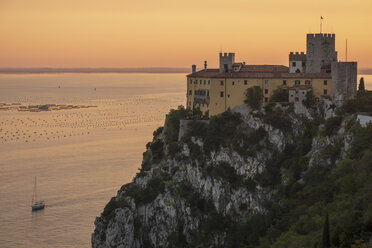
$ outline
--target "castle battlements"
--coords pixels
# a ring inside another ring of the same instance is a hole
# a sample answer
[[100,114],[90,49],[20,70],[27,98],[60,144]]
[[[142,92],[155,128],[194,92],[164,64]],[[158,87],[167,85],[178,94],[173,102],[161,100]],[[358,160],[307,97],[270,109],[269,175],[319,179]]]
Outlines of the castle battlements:
[[[289,66],[277,65],[247,65],[244,63],[235,62],[235,53],[231,52],[219,53],[219,68],[213,69],[207,68],[207,62],[205,61],[203,70],[196,71],[196,66],[193,66],[193,70],[191,74],[187,75],[187,107],[194,108],[199,108],[204,112],[208,111],[210,115],[215,115],[223,112],[231,108],[244,104],[246,90],[251,87],[257,86],[261,88],[264,102],[269,102],[272,94],[279,87],[288,87],[292,89],[302,89],[311,90],[316,98],[324,97],[331,98],[335,102],[341,102],[348,99],[353,98],[356,93],[357,75],[357,63],[351,62],[338,62],[337,53],[335,49],[335,34],[327,33],[307,34],[306,48],[306,52],[295,52],[293,51],[289,53]],[[291,99],[294,101],[299,101],[305,97],[305,91],[300,91],[301,96],[296,96],[296,91]]]
[[335,34],[333,33],[309,33],[311,34],[307,34],[307,38],[309,39],[310,38],[331,38],[335,39]]

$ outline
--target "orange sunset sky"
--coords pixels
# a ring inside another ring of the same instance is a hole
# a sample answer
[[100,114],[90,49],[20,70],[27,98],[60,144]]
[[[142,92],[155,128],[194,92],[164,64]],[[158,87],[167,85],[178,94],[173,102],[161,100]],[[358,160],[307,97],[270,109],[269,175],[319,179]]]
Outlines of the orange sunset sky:
[[289,51],[305,51],[307,32],[319,32],[319,23],[320,15],[324,16],[323,32],[336,32],[336,46],[340,60],[345,60],[345,40],[348,39],[348,59],[359,61],[359,68],[372,67],[372,0],[231,0],[227,1],[213,0],[97,0],[0,0],[0,67],[189,67],[192,63],[202,67],[203,60],[207,60],[210,67],[217,67],[218,53],[221,49],[225,52],[236,52],[236,59],[251,64],[287,64]]

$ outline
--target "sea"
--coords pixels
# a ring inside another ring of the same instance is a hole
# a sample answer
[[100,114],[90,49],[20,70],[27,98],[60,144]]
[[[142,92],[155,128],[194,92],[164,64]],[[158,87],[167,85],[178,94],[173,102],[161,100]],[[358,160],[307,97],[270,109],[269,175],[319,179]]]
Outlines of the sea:
[[[108,201],[115,195],[122,185],[131,182],[140,167],[146,143],[152,140],[153,131],[164,124],[164,117],[169,110],[185,104],[186,100],[186,83],[185,74],[131,74],[46,74],[0,75],[0,103],[10,105],[7,110],[0,110],[0,248],[23,247],[90,247],[95,218],[100,215]],[[91,106],[83,108],[71,108],[38,112],[21,111],[15,110],[18,106],[53,104],[57,106]],[[46,209],[32,213],[31,206],[35,176],[37,177],[37,198],[46,202]]]
[[[140,167],[146,143],[152,140],[153,131],[164,124],[164,116],[171,109],[186,104],[186,85],[185,74],[137,74],[133,73],[113,74],[106,73],[66,74],[0,74],[0,247],[8,248],[19,247],[77,247],[90,247],[95,218],[100,215],[106,204],[122,185],[131,182]],[[46,209],[32,213],[31,206],[35,177],[37,178],[37,198],[46,202]],[[21,106],[46,105],[54,106],[51,111],[18,111]],[[372,75],[358,75],[365,79],[367,89],[372,90]]]

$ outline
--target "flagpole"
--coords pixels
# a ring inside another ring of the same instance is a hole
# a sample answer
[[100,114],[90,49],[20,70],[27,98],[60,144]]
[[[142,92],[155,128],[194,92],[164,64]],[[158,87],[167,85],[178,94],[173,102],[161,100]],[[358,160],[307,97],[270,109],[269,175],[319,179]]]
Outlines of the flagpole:
[[320,20],[320,33],[322,33],[322,19],[323,19],[321,15]]
[[348,60],[348,53],[347,55],[348,49],[348,42],[346,38],[346,63]]

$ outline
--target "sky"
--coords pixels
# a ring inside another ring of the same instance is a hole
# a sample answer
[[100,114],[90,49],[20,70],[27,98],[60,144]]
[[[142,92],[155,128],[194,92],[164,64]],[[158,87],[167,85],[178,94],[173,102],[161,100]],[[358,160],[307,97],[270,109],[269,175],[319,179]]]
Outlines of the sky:
[[190,67],[193,63],[201,67],[206,59],[209,67],[217,67],[219,52],[236,52],[236,61],[244,61],[248,64],[288,64],[288,52],[293,51],[306,51],[306,34],[320,32],[320,16],[324,16],[323,25],[323,33],[336,33],[336,48],[339,54],[339,60],[345,60],[345,44],[348,39],[348,60],[358,61],[359,68],[372,67],[372,0],[231,0],[227,1],[211,0],[89,0],[0,0],[0,67]]

